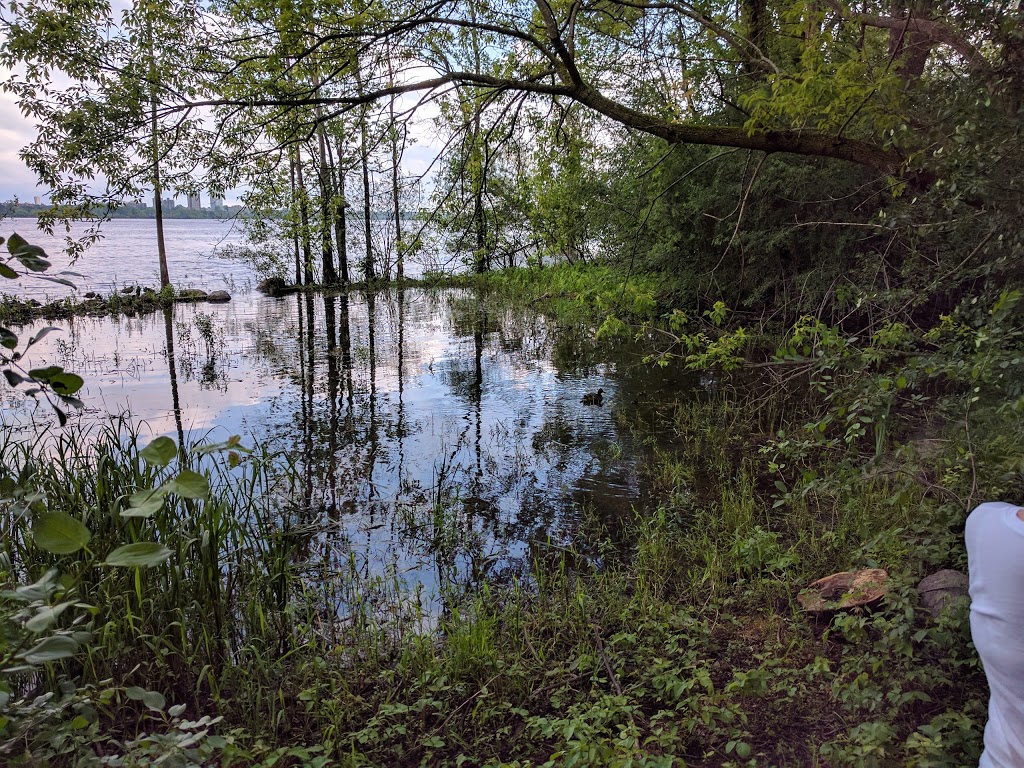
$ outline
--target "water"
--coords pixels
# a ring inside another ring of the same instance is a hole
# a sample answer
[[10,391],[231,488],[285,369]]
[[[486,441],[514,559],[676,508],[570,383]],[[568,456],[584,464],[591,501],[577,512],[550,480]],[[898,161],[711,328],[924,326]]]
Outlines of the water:
[[[0,221],[0,233],[7,237],[14,231],[33,244],[43,247],[54,263],[48,274],[58,275],[63,270],[72,270],[82,276],[68,276],[77,289],[31,278],[0,281],[0,292],[45,302],[91,291],[105,296],[124,286],[139,286],[159,287],[155,220],[117,219],[102,224],[102,238],[92,246],[73,265],[64,253],[65,237],[61,231],[52,236],[38,230],[34,219],[19,218]],[[165,240],[172,283],[178,288],[196,287],[205,290],[237,290],[251,286],[255,279],[249,264],[239,259],[222,258],[225,248],[242,244],[240,226],[234,221],[169,219],[164,222]],[[85,235],[90,227],[86,223],[71,223],[70,236],[77,239]]]
[[[611,535],[646,497],[641,465],[647,450],[625,426],[634,414],[694,390],[691,379],[642,363],[642,351],[631,346],[599,346],[586,325],[558,326],[528,307],[514,306],[461,289],[413,289],[272,298],[237,287],[253,280],[201,250],[224,234],[218,222],[183,221],[175,253],[192,261],[172,261],[172,269],[195,277],[199,287],[212,288],[219,273],[237,289],[230,304],[178,304],[164,312],[138,317],[71,318],[29,351],[24,365],[57,364],[84,376],[83,409],[72,417],[94,422],[124,411],[139,421],[143,442],[161,434],[190,441],[241,435],[245,444],[267,446],[292,460],[301,478],[299,497],[289,501],[301,523],[313,529],[323,555],[340,570],[353,566],[365,575],[389,574],[436,597],[444,589],[471,589],[480,578],[503,579],[528,571],[531,559],[548,546],[571,545],[601,561],[590,534]],[[10,428],[29,432],[55,419],[45,405],[36,406],[0,381],[0,416]],[[114,264],[93,260],[92,287],[117,281],[147,283],[148,266],[134,266],[129,253]],[[583,394],[604,389],[601,406],[582,405]],[[110,246],[128,249],[131,238],[109,238]],[[44,322],[17,331],[25,339]]]

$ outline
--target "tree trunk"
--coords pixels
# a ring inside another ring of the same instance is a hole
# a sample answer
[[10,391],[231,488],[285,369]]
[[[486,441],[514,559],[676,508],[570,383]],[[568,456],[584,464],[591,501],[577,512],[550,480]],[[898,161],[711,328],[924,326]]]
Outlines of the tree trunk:
[[318,148],[318,156],[321,218],[322,280],[325,285],[332,285],[337,282],[337,278],[334,262],[332,242],[332,220],[333,214],[330,201],[332,196],[323,123],[317,128]]
[[[360,153],[363,189],[363,203],[365,246],[365,254],[362,267],[364,281],[369,282],[375,278],[372,242],[371,203],[371,193],[368,158],[369,152],[368,142],[367,113],[365,105],[360,111],[359,118],[361,149]],[[355,69],[355,76],[358,96],[363,96],[363,84],[360,65],[357,61]]]
[[160,170],[159,131],[157,111],[157,74],[151,27],[150,24],[149,36],[150,114],[153,170],[154,204],[158,256],[160,276],[160,288],[164,289],[170,286],[170,282],[163,228],[162,189]]
[[[400,164],[401,156],[398,139],[399,127],[395,119],[395,97],[392,96],[389,103],[389,121],[392,157],[392,194],[394,210],[396,239],[395,244],[396,266],[397,280],[402,281],[404,277],[404,258],[402,238],[401,204],[400,199]],[[388,57],[389,85],[393,85],[393,57]]]
[[301,151],[301,147],[296,147],[296,172],[299,196],[300,224],[300,233],[303,255],[303,285],[309,285],[313,284],[312,265],[312,252],[310,240],[308,208],[308,199],[304,179]]
[[290,175],[290,188],[292,205],[289,215],[292,227],[292,237],[294,249],[295,276],[294,280],[296,286],[302,283],[302,278],[301,261],[299,239],[299,226],[294,220],[294,206],[297,199],[296,174],[296,161],[294,148],[290,148],[289,153]]
[[347,285],[350,280],[348,265],[346,209],[347,205],[345,197],[345,174],[343,169],[341,151],[339,147],[337,165],[335,162],[329,137],[325,136],[325,143],[333,193],[335,239],[338,251],[338,264],[340,272],[340,281],[342,285]]

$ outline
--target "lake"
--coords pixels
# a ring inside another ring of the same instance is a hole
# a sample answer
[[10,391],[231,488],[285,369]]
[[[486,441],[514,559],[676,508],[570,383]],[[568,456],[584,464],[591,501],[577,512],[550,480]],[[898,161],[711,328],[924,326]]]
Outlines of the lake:
[[[499,579],[525,572],[540,547],[571,545],[600,559],[588,537],[595,531],[610,532],[646,498],[642,467],[648,449],[630,430],[631,417],[696,389],[691,377],[642,363],[643,351],[628,344],[597,344],[591,327],[581,324],[557,325],[535,310],[461,288],[422,288],[267,297],[245,288],[253,281],[232,262],[230,271],[200,248],[212,242],[218,222],[184,222],[179,243],[192,243],[191,267],[197,287],[214,288],[220,278],[236,288],[229,304],[184,304],[144,317],[70,318],[29,352],[28,364],[58,364],[85,377],[84,410],[73,418],[95,422],[112,413],[129,412],[145,441],[163,434],[187,441],[242,435],[245,444],[267,446],[289,460],[301,477],[301,498],[292,500],[304,521],[315,521],[331,561],[353,563],[361,573],[391,575],[435,597],[443,590],[466,589],[479,577]],[[7,428],[31,431],[54,421],[46,406],[36,407],[2,383],[0,409]],[[150,274],[123,256],[120,274]],[[602,405],[583,405],[582,396],[602,388]],[[108,264],[94,268],[103,281],[114,279]],[[185,270],[172,259],[171,274]]]
[[[81,275],[67,278],[76,284],[77,291],[62,285],[32,279],[6,280],[0,285],[0,292],[45,302],[90,291],[106,296],[122,287],[139,285],[159,288],[159,272],[156,245],[155,220],[115,219],[103,224],[103,238],[91,246],[77,262],[71,263],[64,253],[64,232],[49,235],[38,230],[34,219],[18,218],[0,221],[0,235],[6,237],[15,231],[33,244],[43,246],[53,262],[51,275],[69,269]],[[169,219],[164,222],[165,238],[171,281],[178,288],[201,288],[205,290],[247,290],[255,285],[255,273],[244,260],[222,257],[228,247],[242,245],[241,224],[233,221]],[[88,233],[88,225],[73,222],[69,234],[76,239]]]

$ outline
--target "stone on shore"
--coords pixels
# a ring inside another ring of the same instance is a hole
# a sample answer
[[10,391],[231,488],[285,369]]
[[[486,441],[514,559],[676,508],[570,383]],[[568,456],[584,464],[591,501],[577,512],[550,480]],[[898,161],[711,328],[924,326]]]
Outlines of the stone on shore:
[[231,301],[231,295],[227,292],[222,290],[218,290],[209,293],[206,298],[207,301],[211,303],[225,303]]
[[944,569],[928,576],[921,580],[917,587],[922,603],[933,616],[939,616],[948,604],[958,598],[968,596],[968,587],[969,581],[967,575],[953,569]]

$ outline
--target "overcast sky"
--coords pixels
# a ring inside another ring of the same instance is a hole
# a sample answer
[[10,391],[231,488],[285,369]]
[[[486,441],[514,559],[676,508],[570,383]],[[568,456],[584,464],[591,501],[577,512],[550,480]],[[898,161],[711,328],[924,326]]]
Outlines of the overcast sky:
[[[7,200],[16,196],[21,200],[31,202],[34,195],[41,194],[45,190],[37,190],[33,173],[28,170],[18,156],[19,150],[31,141],[34,136],[34,126],[21,115],[11,94],[0,92],[0,200]],[[0,77],[6,79],[8,71],[0,68]]]
[[[22,115],[15,102],[13,95],[0,91],[0,202],[17,197],[20,201],[31,203],[36,195],[42,196],[45,203],[47,189],[36,186],[36,178],[19,157],[20,150],[32,141],[35,135],[34,125]],[[418,117],[410,132],[415,141],[407,147],[403,159],[403,174],[419,176],[427,172],[441,147],[441,142],[434,134],[431,118],[438,113],[434,105],[426,105],[417,113]],[[405,105],[401,99],[397,105],[399,110],[406,106],[412,106],[416,96],[407,96]],[[225,197],[228,204],[235,202],[239,196],[237,192],[229,192]],[[6,80],[11,71],[0,67],[0,80]],[[204,208],[209,205],[208,196],[204,193],[202,201]]]

